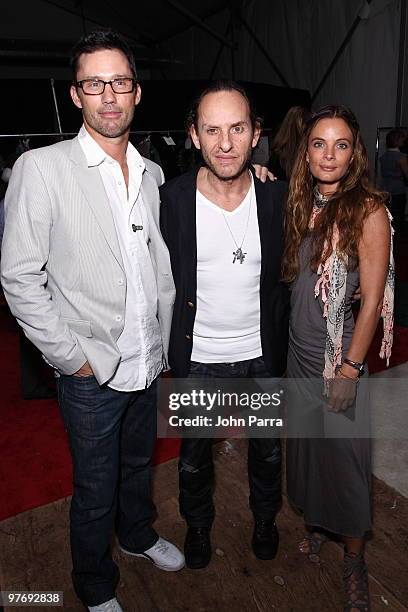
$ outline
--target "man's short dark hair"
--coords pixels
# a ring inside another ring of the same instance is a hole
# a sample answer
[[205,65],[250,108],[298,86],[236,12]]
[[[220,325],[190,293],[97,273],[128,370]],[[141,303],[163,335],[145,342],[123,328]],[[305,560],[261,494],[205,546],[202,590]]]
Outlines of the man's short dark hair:
[[70,64],[73,73],[74,81],[76,81],[77,74],[79,66],[79,59],[82,54],[90,54],[100,50],[119,50],[125,55],[128,61],[134,78],[137,79],[137,75],[134,56],[130,47],[123,37],[118,33],[112,30],[96,30],[84,36],[76,43],[71,52]]
[[403,138],[403,132],[399,129],[395,128],[397,129],[393,129],[387,133],[386,138],[386,144],[387,148],[397,148],[401,142]]
[[204,97],[209,94],[221,92],[231,92],[236,91],[245,99],[248,105],[251,124],[253,129],[262,125],[262,119],[257,114],[254,103],[252,99],[244,88],[238,83],[232,80],[217,80],[210,83],[199,95],[194,101],[188,114],[186,120],[186,128],[188,133],[193,125],[197,131],[198,127],[198,121],[199,107]]

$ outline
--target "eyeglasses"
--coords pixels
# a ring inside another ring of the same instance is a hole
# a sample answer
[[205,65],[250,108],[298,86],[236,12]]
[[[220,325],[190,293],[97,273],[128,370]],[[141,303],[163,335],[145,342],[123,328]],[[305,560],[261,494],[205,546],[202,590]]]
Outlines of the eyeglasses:
[[81,88],[86,95],[99,95],[103,94],[106,85],[110,85],[114,93],[123,94],[132,92],[135,88],[137,83],[136,79],[126,77],[124,78],[117,78],[109,81],[105,81],[98,79],[86,79],[75,82],[75,86]]

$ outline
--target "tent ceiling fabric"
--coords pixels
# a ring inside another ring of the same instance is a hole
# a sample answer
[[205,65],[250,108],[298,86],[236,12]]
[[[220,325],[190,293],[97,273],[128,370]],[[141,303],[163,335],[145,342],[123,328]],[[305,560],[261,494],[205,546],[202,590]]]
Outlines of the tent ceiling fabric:
[[[289,0],[138,0],[9,0],[2,5],[0,24],[0,65],[3,78],[27,78],[28,55],[24,68],[24,52],[32,51],[31,66],[37,61],[36,71],[29,72],[28,78],[68,78],[52,53],[59,50],[66,56],[68,47],[84,33],[101,26],[114,28],[126,36],[136,51],[136,59],[144,71],[141,79],[181,79],[236,78],[241,80],[281,86],[284,82],[293,87],[314,92],[358,15],[362,18],[315,100],[315,107],[328,103],[344,103],[352,108],[360,121],[368,148],[373,159],[377,126],[394,125],[398,77],[401,7],[408,0]],[[222,42],[233,39],[236,44],[234,51]],[[48,56],[41,61],[38,40]],[[9,60],[13,55],[10,39],[15,39],[13,65]],[[227,9],[238,9],[243,20],[233,13]]]
[[[2,5],[0,24],[0,38],[22,39],[46,41],[74,42],[86,31],[90,31],[99,27],[111,27],[121,32],[133,44],[151,45],[166,39],[190,27],[193,22],[165,0],[132,1],[126,0],[117,1],[113,0],[13,0]],[[225,8],[229,3],[225,0],[202,0],[193,3],[189,0],[178,0],[177,4],[203,19]]]
[[[174,57],[184,57],[184,66],[172,65],[167,74],[168,78],[206,78],[211,72],[214,78],[227,78],[233,74],[237,80],[283,85],[282,79],[271,64],[275,64],[289,86],[307,90],[314,93],[358,15],[363,10],[363,16],[312,104],[315,109],[326,104],[345,104],[353,110],[359,120],[372,163],[374,164],[377,126],[395,126],[395,116],[398,75],[401,5],[405,0],[371,0],[368,7],[366,0],[245,0],[242,4],[241,14],[254,36],[239,21],[235,24],[234,37],[238,44],[232,61],[230,49],[224,48],[217,59],[218,43],[212,44],[208,35],[197,28],[192,36],[189,32],[182,33],[169,41]],[[228,18],[225,11],[207,19],[207,23],[218,31],[225,32]],[[260,52],[260,44],[266,53]],[[268,62],[266,54],[273,60]]]

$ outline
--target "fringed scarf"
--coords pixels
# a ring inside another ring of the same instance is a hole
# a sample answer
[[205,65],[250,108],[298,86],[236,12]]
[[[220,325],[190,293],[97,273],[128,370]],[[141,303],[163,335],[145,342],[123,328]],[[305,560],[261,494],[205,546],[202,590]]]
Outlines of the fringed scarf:
[[[319,265],[317,272],[319,277],[315,286],[315,297],[321,296],[324,306],[323,315],[327,322],[327,327],[325,353],[325,364],[323,374],[325,381],[334,378],[337,366],[341,365],[342,355],[342,346],[348,259],[344,254],[341,258],[338,249],[339,237],[338,228],[334,226],[332,239],[333,249],[331,255],[324,263]],[[380,357],[385,359],[388,367],[391,354],[393,341],[395,272],[393,254],[393,235],[394,231],[391,225],[392,218],[387,208],[391,229],[391,240],[389,266],[385,287],[381,316],[383,320],[383,326],[384,330],[380,353]],[[313,228],[316,217],[327,202],[327,198],[321,195],[316,186],[314,192],[315,200],[309,229]]]

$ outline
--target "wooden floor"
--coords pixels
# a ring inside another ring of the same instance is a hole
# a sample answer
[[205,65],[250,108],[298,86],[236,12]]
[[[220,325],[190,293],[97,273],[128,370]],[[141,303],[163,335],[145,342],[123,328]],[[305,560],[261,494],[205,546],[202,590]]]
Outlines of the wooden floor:
[[[321,550],[321,557],[313,562],[296,550],[303,533],[302,521],[288,506],[286,500],[278,519],[281,541],[279,554],[274,561],[258,561],[250,550],[252,523],[247,501],[246,453],[244,440],[219,443],[215,448],[217,471],[216,505],[217,516],[212,533],[214,553],[210,566],[204,570],[194,571],[185,569],[177,573],[169,573],[158,570],[145,561],[127,557],[115,549],[114,556],[122,570],[118,596],[127,612],[246,612],[328,610],[342,610],[341,577],[341,548],[332,542]],[[65,499],[53,504],[24,513],[0,523],[1,589],[6,590],[64,590],[64,610],[83,610],[72,589],[70,579],[70,558],[67,532],[69,500]],[[374,489],[375,532],[367,547],[372,603],[372,611],[408,611],[408,500],[376,479]],[[185,527],[178,514],[176,461],[171,461],[156,468],[154,496],[159,516],[155,526],[160,533],[182,547]],[[9,612],[28,609],[12,607]]]

